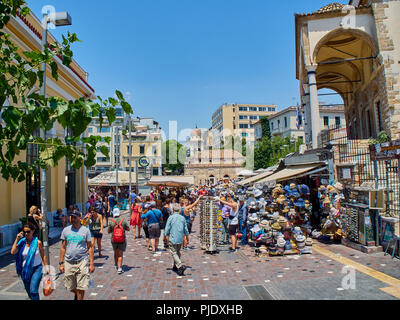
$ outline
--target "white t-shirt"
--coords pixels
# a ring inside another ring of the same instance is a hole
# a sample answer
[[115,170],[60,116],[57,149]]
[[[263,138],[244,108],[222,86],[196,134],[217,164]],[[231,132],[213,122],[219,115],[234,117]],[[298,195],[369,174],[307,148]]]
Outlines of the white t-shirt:
[[[39,248],[37,247],[35,254],[34,260],[33,267],[35,267],[42,264]],[[25,247],[23,253],[22,252],[23,262],[22,267],[24,267],[25,266],[26,260],[30,247],[26,246]]]

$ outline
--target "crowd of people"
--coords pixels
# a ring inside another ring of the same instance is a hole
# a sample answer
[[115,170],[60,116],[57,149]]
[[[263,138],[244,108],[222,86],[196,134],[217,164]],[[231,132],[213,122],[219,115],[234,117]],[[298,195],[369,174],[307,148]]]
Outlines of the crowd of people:
[[[270,254],[290,249],[295,246],[301,248],[309,241],[308,237],[318,238],[318,234],[313,215],[313,200],[308,186],[291,184],[286,186],[277,185],[273,190],[265,186],[245,188],[231,182],[224,182],[216,185],[185,188],[154,188],[147,197],[133,192],[129,194],[129,217],[122,217],[121,209],[111,189],[105,194],[92,190],[85,207],[84,215],[77,207],[70,206],[65,216],[60,209],[57,215],[63,226],[59,263],[59,271],[64,274],[64,286],[74,294],[76,300],[82,300],[90,282],[90,274],[94,272],[94,258],[96,245],[99,258],[103,258],[102,249],[102,240],[105,229],[111,236],[111,242],[114,253],[115,270],[119,274],[123,273],[123,257],[129,240],[145,237],[147,249],[153,253],[165,250],[169,251],[173,260],[173,270],[182,277],[186,269],[181,257],[181,251],[195,249],[189,246],[193,223],[199,209],[198,205],[202,197],[209,197],[219,204],[220,233],[219,246],[230,245],[230,253],[236,253],[239,248],[238,243],[243,247],[251,241],[256,245],[263,244],[260,249],[269,250]],[[17,255],[17,273],[21,276],[30,299],[39,300],[38,290],[43,273],[49,272],[49,266],[43,252],[43,244],[39,236],[41,222],[43,218],[38,207],[32,207],[29,212],[27,222],[15,240],[11,253]],[[328,229],[338,233],[340,205],[328,207],[328,203],[340,204],[343,197],[341,185],[318,188],[317,198],[321,211],[331,213],[321,223],[322,234]]]
[[[61,244],[59,259],[59,272],[64,274],[64,286],[75,295],[75,300],[83,300],[85,291],[88,290],[91,276],[95,269],[94,264],[94,258],[96,245],[99,258],[103,258],[102,249],[102,240],[105,229],[111,236],[111,242],[114,253],[114,263],[117,274],[123,274],[123,257],[130,237],[134,240],[142,237],[142,228],[145,237],[147,249],[154,253],[164,250],[169,250],[173,259],[173,269],[178,275],[183,276],[186,268],[181,259],[181,250],[191,250],[189,237],[196,214],[196,207],[200,200],[201,196],[196,198],[181,189],[154,189],[149,195],[144,197],[140,194],[131,193],[128,200],[130,211],[130,217],[122,217],[120,207],[112,190],[104,194],[92,190],[85,207],[85,213],[80,212],[78,207],[70,205],[65,215],[61,209],[57,211],[56,219],[60,222],[63,228],[60,238]],[[39,288],[43,274],[49,273],[50,269],[43,250],[43,244],[39,237],[43,217],[38,207],[32,207],[29,212],[27,221],[22,230],[17,236],[11,251],[12,255],[17,255],[17,273],[22,279],[30,299],[39,300]]]

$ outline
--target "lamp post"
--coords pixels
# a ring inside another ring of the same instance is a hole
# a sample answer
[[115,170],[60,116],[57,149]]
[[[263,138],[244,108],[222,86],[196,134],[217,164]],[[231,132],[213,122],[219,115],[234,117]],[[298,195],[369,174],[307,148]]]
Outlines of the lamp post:
[[[132,172],[131,174],[132,160],[132,120],[130,114],[129,117],[129,123],[128,121],[129,129],[129,155],[128,153],[129,161],[129,197],[131,197],[132,191]],[[132,198],[131,201],[132,203]],[[137,195],[137,192],[136,193]]]
[[[44,250],[48,263],[50,263],[48,238],[49,232],[47,221],[47,192],[46,187],[47,183],[46,170],[40,169],[41,181],[40,183],[41,205],[43,219],[42,220],[43,242]],[[67,26],[72,24],[72,20],[67,12],[58,12],[49,15],[46,13],[43,14],[42,27],[42,35],[41,48],[43,52],[47,46],[48,25],[51,21],[56,26]],[[46,98],[46,70],[47,66],[44,61],[41,65],[41,70],[43,73],[43,81],[41,89],[41,95]],[[46,141],[46,134],[45,130],[41,129],[40,131],[40,135],[43,141]]]

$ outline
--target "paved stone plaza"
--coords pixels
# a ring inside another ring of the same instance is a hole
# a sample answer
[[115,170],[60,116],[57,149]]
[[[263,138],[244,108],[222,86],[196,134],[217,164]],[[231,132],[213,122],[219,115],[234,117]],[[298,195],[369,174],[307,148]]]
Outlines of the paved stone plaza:
[[[218,255],[207,255],[200,249],[199,232],[199,222],[196,218],[190,245],[192,249],[184,251],[183,258],[188,267],[183,278],[172,271],[172,259],[168,252],[164,251],[154,254],[147,250],[145,239],[133,240],[132,231],[128,235],[128,245],[124,260],[124,274],[118,275],[114,267],[112,248],[110,242],[110,236],[106,231],[103,240],[104,258],[98,258],[95,251],[95,273],[93,274],[94,286],[86,292],[85,300],[392,300],[400,298],[400,261],[380,253],[368,255],[341,245],[327,245],[319,243],[313,246],[313,255],[278,257],[265,259],[256,257],[253,248],[243,247],[235,254],[229,253],[229,247],[221,247]],[[21,281],[16,275],[14,257],[9,255],[0,257],[0,300],[28,300]],[[49,298],[41,297],[41,299],[58,300],[72,300],[74,295],[66,291],[63,285],[63,274],[56,281],[57,288]],[[343,289],[343,278],[350,273],[342,268],[347,264],[355,268],[355,289]],[[56,242],[50,248],[51,265],[58,266],[60,242]]]

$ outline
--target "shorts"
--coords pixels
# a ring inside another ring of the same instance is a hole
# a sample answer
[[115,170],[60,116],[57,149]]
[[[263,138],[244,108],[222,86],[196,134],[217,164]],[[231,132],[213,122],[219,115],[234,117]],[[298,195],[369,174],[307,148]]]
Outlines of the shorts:
[[237,232],[238,226],[239,225],[229,225],[229,235],[231,236],[235,236]]
[[115,243],[111,242],[112,246],[114,251],[118,249],[122,251],[123,252],[127,251],[126,250],[127,244],[126,240],[124,243]]
[[65,264],[64,284],[67,290],[72,291],[76,289],[84,291],[88,290],[89,286],[90,279],[89,264],[89,259],[85,259],[77,263],[70,263],[65,260]]
[[149,236],[150,239],[154,239],[159,238],[161,234],[160,227],[159,223],[155,223],[148,226],[148,230]]
[[101,239],[102,239],[103,235],[104,234],[99,233],[101,232],[97,230],[91,231],[93,230],[90,230],[91,236],[92,238]]

